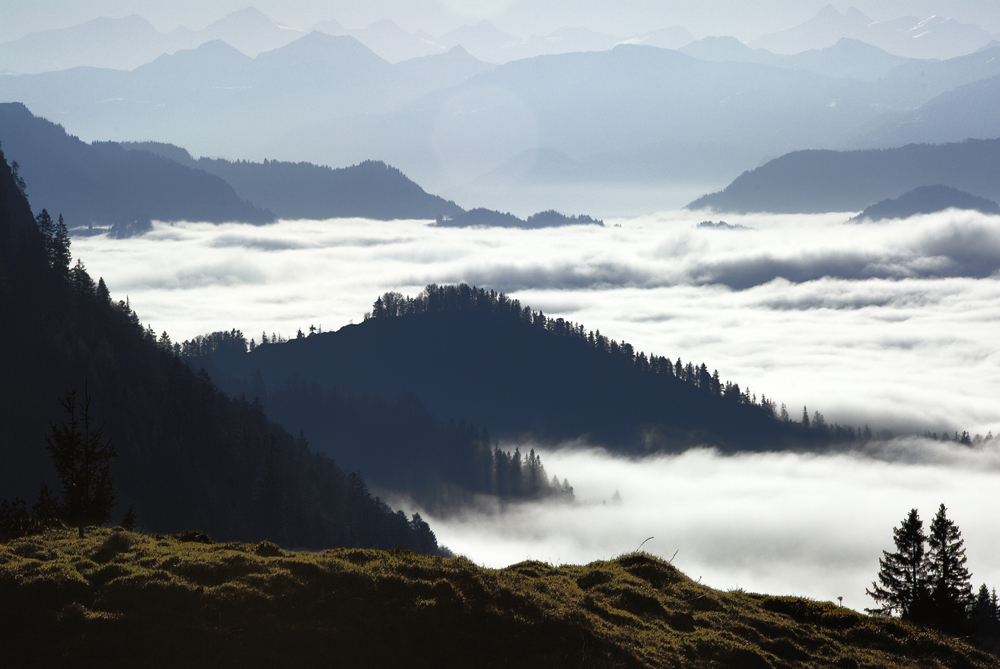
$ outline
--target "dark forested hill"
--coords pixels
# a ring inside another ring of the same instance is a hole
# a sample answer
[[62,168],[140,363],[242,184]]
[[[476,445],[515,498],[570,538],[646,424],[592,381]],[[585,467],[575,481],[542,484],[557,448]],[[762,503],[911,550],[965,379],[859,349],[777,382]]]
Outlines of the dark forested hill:
[[0,498],[18,496],[33,501],[43,481],[58,489],[54,468],[47,457],[44,438],[52,422],[64,419],[58,402],[73,386],[92,395],[95,416],[119,452],[112,469],[122,502],[134,502],[146,530],[177,531],[194,526],[222,538],[269,539],[294,546],[398,546],[426,552],[438,549],[432,532],[417,516],[410,520],[370,495],[361,477],[347,474],[267,419],[260,404],[225,396],[205,377],[194,374],[174,353],[165,332],[158,340],[152,330],[144,329],[127,302],[113,303],[102,279],[96,286],[81,263],[71,267],[51,252],[58,239],[44,235],[37,225],[23,191],[0,153],[0,309],[4,327],[0,328],[0,425]]
[[857,211],[882,200],[897,197],[917,187],[941,184],[995,201],[1000,199],[1000,184],[994,176],[1000,169],[1000,138],[938,145],[914,144],[892,149],[847,151],[797,151],[777,158],[754,170],[745,172],[722,191],[701,197],[687,206],[691,209],[709,208],[721,212],[817,213],[839,211]]
[[70,227],[119,225],[119,229],[129,224],[143,228],[152,220],[175,221],[179,220],[264,222],[274,221],[274,214],[241,199],[227,182],[218,177],[145,152],[128,152],[115,143],[86,143],[66,133],[62,127],[35,116],[21,103],[0,104],[0,141],[9,160],[19,163],[21,175],[30,186],[29,194],[38,209],[45,208],[54,215],[63,213]]
[[441,418],[461,417],[489,430],[492,436],[516,438],[525,434],[549,441],[584,438],[629,452],[678,449],[697,444],[712,444],[727,450],[780,447],[821,442],[829,433],[810,429],[776,416],[774,404],[712,374],[706,366],[637,353],[633,348],[559,319],[547,319],[503,295],[463,286],[430,287],[419,298],[409,299],[390,292],[379,299],[364,323],[284,343],[259,346],[249,354],[219,357],[217,365],[231,377],[269,388],[278,388],[290,378],[352,393],[412,394]]
[[350,167],[335,169],[303,162],[297,163],[266,160],[262,163],[203,158],[195,160],[184,149],[172,145],[152,142],[122,144],[125,148],[148,151],[220,177],[230,184],[242,198],[283,218],[322,219],[344,217],[361,217],[382,220],[411,218],[422,219],[456,216],[464,211],[454,203],[427,193],[397,169],[382,162],[369,160]]

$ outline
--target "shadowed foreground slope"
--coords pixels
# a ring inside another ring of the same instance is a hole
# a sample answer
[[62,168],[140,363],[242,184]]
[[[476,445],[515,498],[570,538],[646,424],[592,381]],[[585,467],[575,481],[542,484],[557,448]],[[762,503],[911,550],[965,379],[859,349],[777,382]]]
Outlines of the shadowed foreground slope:
[[939,634],[895,620],[868,617],[830,604],[795,598],[717,591],[691,581],[668,563],[641,552],[581,566],[525,562],[499,570],[483,569],[463,558],[421,557],[408,552],[344,549],[314,553],[286,553],[271,544],[201,544],[131,534],[117,530],[97,530],[82,541],[63,531],[0,545],[0,637],[0,664],[7,666],[89,666],[210,667],[250,666],[621,667],[999,667],[997,659]]

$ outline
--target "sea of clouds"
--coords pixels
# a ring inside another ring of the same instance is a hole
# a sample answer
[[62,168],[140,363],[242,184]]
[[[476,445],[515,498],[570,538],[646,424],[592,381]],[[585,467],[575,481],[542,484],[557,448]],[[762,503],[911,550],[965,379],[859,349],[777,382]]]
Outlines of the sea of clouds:
[[[698,228],[707,213],[679,211],[584,226],[548,230],[438,229],[423,221],[285,221],[271,225],[156,224],[152,233],[134,239],[77,238],[71,248],[95,277],[103,275],[116,299],[128,299],[143,321],[179,341],[216,330],[240,329],[259,341],[262,330],[290,337],[314,324],[328,331],[362,319],[376,297],[389,289],[414,295],[429,283],[465,282],[506,292],[550,316],[567,318],[644,351],[705,364],[727,378],[788,406],[793,417],[819,409],[830,422],[892,430],[901,435],[936,432],[1000,433],[1000,218],[956,211],[877,224],[844,224],[851,214],[724,216],[726,222],[751,229]],[[612,458],[596,448],[547,451],[543,456],[548,471],[569,479],[578,492],[575,506],[530,505],[431,520],[442,542],[484,564],[503,566],[529,557],[556,562],[585,562],[627,552],[652,535],[644,548],[669,558],[689,575],[717,587],[806,595],[862,608],[882,550],[891,548],[891,531],[914,506],[928,523],[941,502],[964,531],[975,581],[1000,585],[1000,532],[995,521],[1000,464],[996,440],[972,448],[905,437],[856,452],[823,455],[765,454],[724,457],[707,450],[639,461]],[[623,503],[610,504],[616,489]]]
[[361,320],[377,296],[390,289],[416,295],[427,283],[465,282],[507,292],[534,308],[575,321],[645,351],[706,364],[726,378],[787,405],[793,417],[819,409],[829,421],[905,431],[1000,432],[1000,346],[997,335],[1000,318],[1000,218],[955,211],[882,224],[844,225],[849,215],[799,216],[726,216],[727,222],[754,230],[698,229],[703,213],[682,211],[587,226],[532,231],[492,229],[439,229],[420,221],[379,222],[366,220],[287,221],[267,226],[193,224],[157,225],[152,233],[134,239],[77,238],[72,249],[95,276],[103,276],[117,300],[127,297],[145,323],[179,341],[213,331],[237,328],[259,341],[262,330],[290,337],[312,325],[330,330]]

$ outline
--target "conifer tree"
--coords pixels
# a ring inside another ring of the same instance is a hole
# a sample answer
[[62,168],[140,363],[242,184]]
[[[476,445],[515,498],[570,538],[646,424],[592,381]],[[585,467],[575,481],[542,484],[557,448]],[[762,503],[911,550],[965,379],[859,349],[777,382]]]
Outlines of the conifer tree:
[[883,551],[878,579],[866,593],[882,606],[865,610],[872,614],[889,615],[899,614],[903,619],[916,620],[921,617],[927,596],[927,581],[926,566],[924,561],[926,537],[923,530],[923,524],[916,509],[912,509],[898,528],[893,529],[896,552]]
[[979,590],[972,605],[970,617],[973,630],[978,638],[983,639],[996,638],[1000,633],[1000,609],[997,602],[997,595],[995,589],[991,592],[984,582]]
[[928,557],[928,581],[931,609],[930,622],[940,629],[951,632],[960,631],[965,625],[973,599],[970,573],[965,566],[966,562],[964,543],[959,529],[955,523],[947,517],[945,505],[941,504],[937,513],[931,524],[928,539],[929,550]]
[[84,537],[84,526],[88,524],[103,524],[110,520],[117,496],[110,471],[110,460],[117,455],[109,440],[103,441],[103,427],[95,428],[91,407],[91,396],[85,390],[83,402],[77,402],[77,389],[73,388],[60,403],[68,415],[68,421],[60,425],[50,424],[51,435],[44,438],[62,485],[62,516],[77,527],[80,539]]
[[52,239],[51,263],[53,268],[57,269],[61,274],[65,275],[69,270],[72,257],[70,251],[71,242],[67,227],[64,221],[62,214],[60,214],[57,223],[54,228],[54,233]]

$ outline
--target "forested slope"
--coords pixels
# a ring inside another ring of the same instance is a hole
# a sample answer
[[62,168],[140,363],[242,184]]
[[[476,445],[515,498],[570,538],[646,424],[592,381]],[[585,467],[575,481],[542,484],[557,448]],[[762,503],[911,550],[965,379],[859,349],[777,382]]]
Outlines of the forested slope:
[[225,396],[207,378],[198,376],[173,354],[168,338],[144,329],[126,301],[113,303],[103,280],[95,285],[81,263],[73,267],[52,260],[52,241],[39,231],[21,187],[0,153],[0,306],[4,327],[0,328],[0,367],[5,381],[0,387],[0,498],[18,496],[33,501],[42,481],[57,489],[54,469],[47,458],[44,439],[52,423],[64,419],[57,401],[73,386],[91,393],[96,417],[119,451],[112,468],[122,503],[135,502],[146,530],[175,531],[194,526],[222,538],[269,539],[296,546],[398,546],[426,552],[437,550],[434,536],[419,518],[409,520],[369,494],[362,478],[346,473],[268,420],[259,404]]

